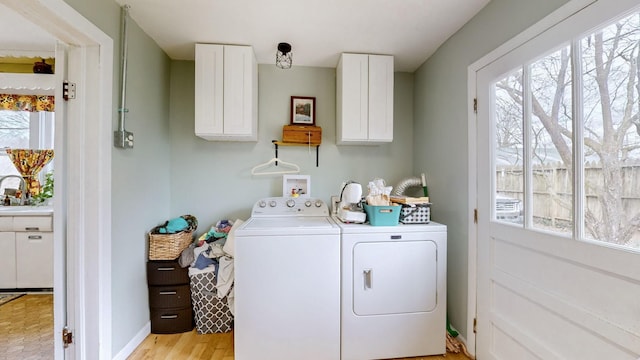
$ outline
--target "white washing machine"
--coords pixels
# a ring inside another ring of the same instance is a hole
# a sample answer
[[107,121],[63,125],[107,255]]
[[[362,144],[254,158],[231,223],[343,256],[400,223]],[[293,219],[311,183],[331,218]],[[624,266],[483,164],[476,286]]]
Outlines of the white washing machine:
[[252,216],[235,231],[235,283],[234,355],[236,360],[303,359],[331,360],[340,358],[340,229],[329,215],[328,207],[322,200],[307,198],[286,198],[278,197],[259,200],[253,207]]
[[345,224],[337,220],[342,230],[342,265],[341,360],[383,359],[441,354],[446,353],[446,260],[447,238],[446,226],[438,223],[385,226],[372,226],[365,224]]

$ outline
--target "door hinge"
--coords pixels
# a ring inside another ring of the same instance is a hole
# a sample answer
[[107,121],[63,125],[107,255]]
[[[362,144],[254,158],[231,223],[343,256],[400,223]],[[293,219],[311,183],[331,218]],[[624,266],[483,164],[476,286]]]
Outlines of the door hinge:
[[477,98],[474,98],[473,103],[474,114],[475,113],[477,113],[477,107],[478,105]]
[[67,80],[63,80],[63,99],[67,101],[70,99],[75,99],[76,97],[76,84],[71,82]]
[[473,323],[473,333],[477,333],[477,318],[474,318]]
[[64,346],[64,348],[68,348],[69,345],[73,343],[73,332],[69,330],[69,328],[65,326],[62,331],[62,338]]
[[477,224],[478,222],[478,210],[476,209],[474,209],[474,224]]

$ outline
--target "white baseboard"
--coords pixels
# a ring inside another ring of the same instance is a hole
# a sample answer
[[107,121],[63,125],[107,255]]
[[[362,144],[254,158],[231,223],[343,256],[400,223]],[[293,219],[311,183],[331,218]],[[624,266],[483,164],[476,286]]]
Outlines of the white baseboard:
[[150,322],[147,322],[143,327],[124,347],[124,348],[119,351],[113,358],[113,360],[126,360],[128,356],[132,354],[135,350],[144,340],[150,333]]

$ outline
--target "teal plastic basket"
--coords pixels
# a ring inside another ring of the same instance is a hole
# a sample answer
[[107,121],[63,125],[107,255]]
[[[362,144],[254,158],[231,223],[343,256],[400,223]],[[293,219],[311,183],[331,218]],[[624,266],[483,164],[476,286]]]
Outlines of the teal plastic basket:
[[393,226],[398,225],[401,211],[401,206],[370,206],[364,203],[364,208],[370,225],[375,226]]

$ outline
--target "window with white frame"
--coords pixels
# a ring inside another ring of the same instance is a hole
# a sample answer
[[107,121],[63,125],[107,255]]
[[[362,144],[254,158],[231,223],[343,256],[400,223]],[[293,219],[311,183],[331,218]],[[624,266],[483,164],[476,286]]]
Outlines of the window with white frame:
[[640,11],[634,11],[606,23],[587,33],[559,44],[554,48],[531,59],[494,80],[492,87],[494,128],[495,200],[495,220],[529,228],[636,249],[640,249]]
[[[37,112],[4,110],[0,110],[0,148],[43,149],[53,149],[54,137],[55,112]],[[0,151],[0,177],[8,175],[19,175],[19,173],[9,158],[5,150]],[[4,194],[4,188],[19,188],[19,180],[15,178],[9,178],[1,183],[0,194]],[[40,173],[41,181],[44,180],[44,175],[53,169],[53,162],[50,162]]]

